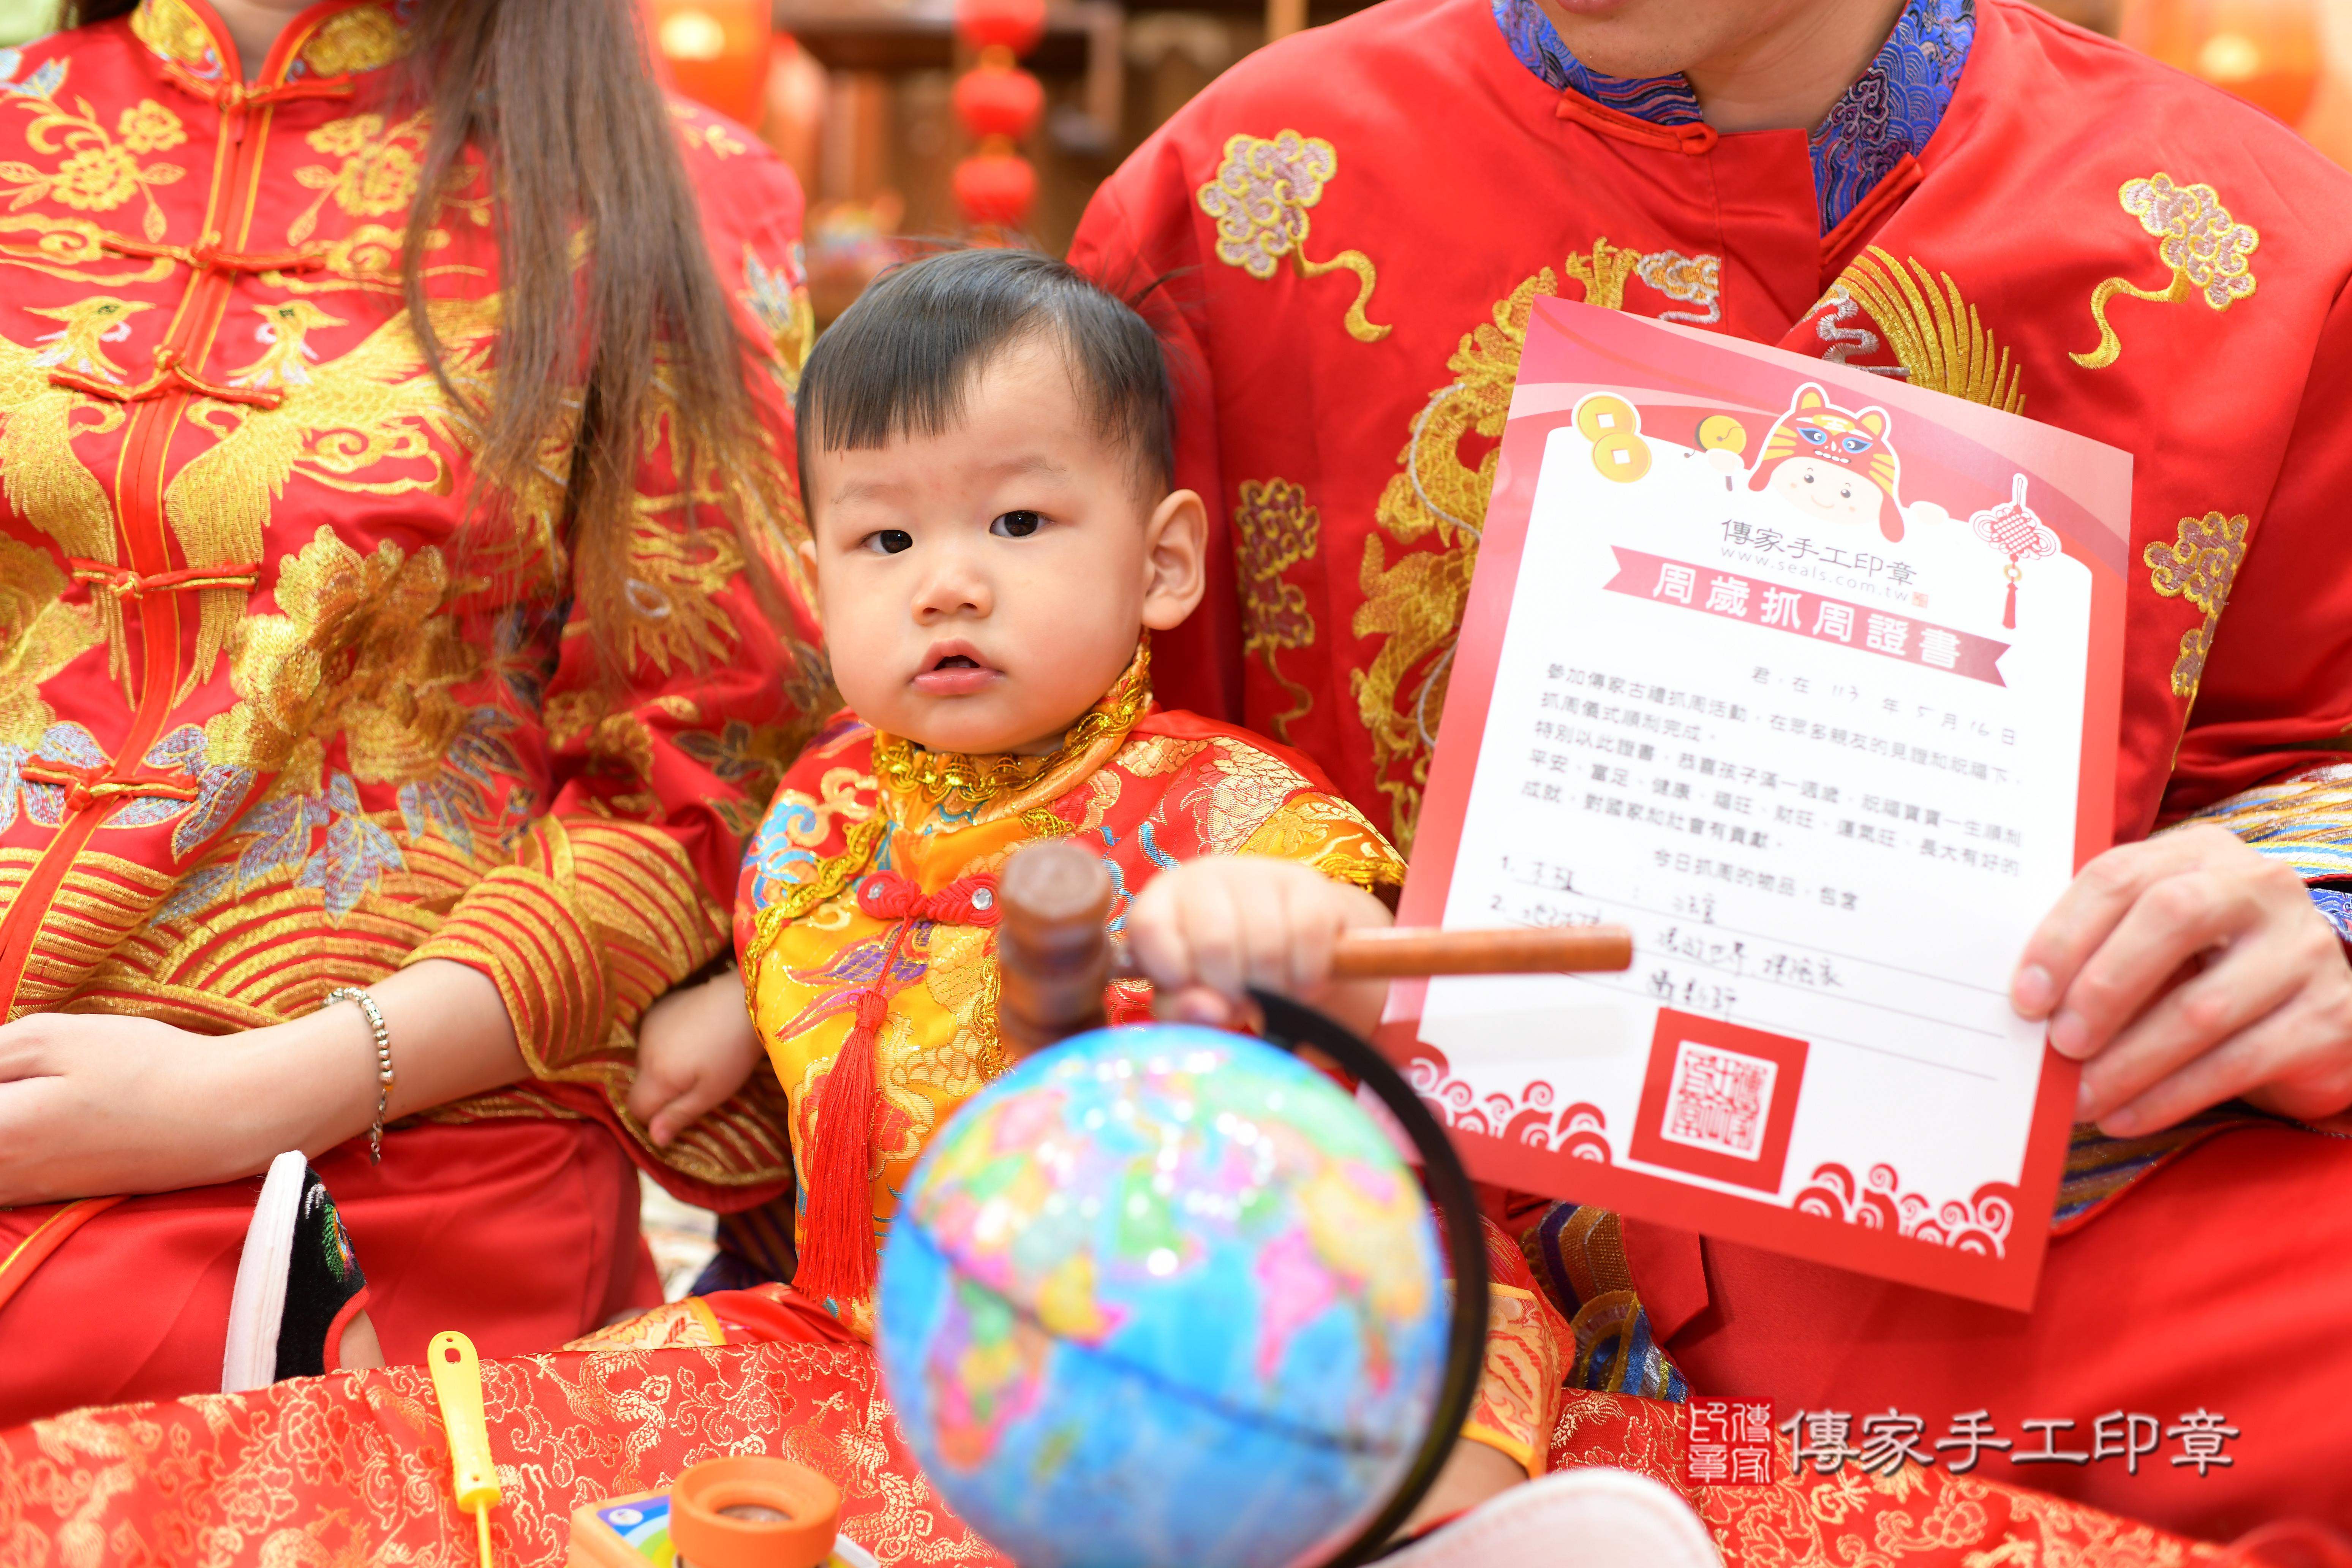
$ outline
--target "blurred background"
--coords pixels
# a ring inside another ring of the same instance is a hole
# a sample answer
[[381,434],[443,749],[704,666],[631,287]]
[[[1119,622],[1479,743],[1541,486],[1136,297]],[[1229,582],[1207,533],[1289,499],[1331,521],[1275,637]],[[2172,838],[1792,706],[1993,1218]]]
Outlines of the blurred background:
[[[796,170],[812,203],[807,229],[812,301],[819,322],[830,321],[898,250],[898,237],[1016,236],[1059,254],[1094,188],[1149,133],[1216,75],[1269,39],[1361,9],[1365,0],[642,0],[662,63],[677,89],[758,130]],[[2294,125],[2336,161],[2352,167],[2352,0],[2051,0],[2048,8],[2215,82]],[[24,42],[54,26],[55,0],[0,0],[0,43]]]

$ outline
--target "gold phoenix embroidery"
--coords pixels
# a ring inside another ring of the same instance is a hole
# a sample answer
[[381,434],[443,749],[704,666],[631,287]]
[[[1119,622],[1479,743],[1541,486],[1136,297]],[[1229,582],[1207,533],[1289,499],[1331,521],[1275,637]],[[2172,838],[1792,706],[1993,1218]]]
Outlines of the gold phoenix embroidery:
[[2171,678],[2171,689],[2175,696],[2193,702],[2219,620],[2243,555],[2249,521],[2245,513],[2229,517],[2213,510],[2203,517],[2180,519],[2175,543],[2149,542],[2142,555],[2156,591],[2166,597],[2184,597],[2205,616],[2201,625],[2183,634]]
[[[16,512],[57,542],[63,554],[110,566],[116,563],[114,513],[108,492],[72,449],[76,436],[110,432],[123,422],[121,410],[51,384],[48,372],[56,365],[90,366],[94,374],[111,373],[101,339],[146,305],[101,295],[39,313],[62,323],[60,331],[45,338],[46,348],[28,347],[0,338],[0,492]],[[121,605],[112,595],[96,595],[97,628],[108,644],[110,677],[128,682]]]
[[55,712],[38,695],[40,686],[100,639],[90,614],[60,601],[68,580],[44,552],[0,535],[0,745],[33,746],[55,721]]
[[[294,474],[349,492],[385,495],[443,488],[452,481],[447,460],[432,438],[462,447],[467,438],[427,365],[405,310],[391,318],[348,353],[324,365],[312,365],[306,336],[318,326],[343,324],[305,300],[254,307],[264,321],[266,352],[231,377],[238,384],[271,386],[287,394],[282,404],[268,409],[206,401],[190,416],[215,442],[184,467],[166,489],[163,512],[192,566],[220,566],[261,560],[270,512]],[[427,308],[459,385],[481,378],[495,331],[495,300],[434,301]],[[246,590],[230,586],[202,591],[196,654],[176,701],[206,678],[246,613]]]
[[1859,303],[1879,327],[1910,384],[1945,393],[2012,413],[2022,412],[2025,401],[2021,384],[2021,371],[1965,300],[1949,273],[1933,275],[1915,258],[1903,262],[1874,245],[1851,263],[1832,288]]
[[1238,133],[1228,140],[1216,178],[1198,188],[1197,200],[1202,211],[1216,221],[1218,258],[1261,280],[1269,280],[1286,256],[1303,278],[1311,279],[1339,269],[1356,276],[1360,287],[1345,317],[1346,330],[1360,342],[1373,342],[1387,337],[1392,327],[1370,321],[1365,310],[1378,280],[1373,263],[1361,251],[1349,248],[1324,261],[1311,260],[1303,250],[1311,227],[1308,209],[1318,203],[1326,185],[1337,174],[1337,154],[1330,142],[1286,128],[1270,140]]
[[2113,363],[2120,353],[2120,340],[2105,315],[2109,302],[2118,293],[2159,303],[2178,302],[2200,292],[2210,308],[2219,313],[2256,290],[2256,279],[2248,258],[2261,242],[2253,227],[2235,221],[2210,184],[2179,185],[2160,171],[2147,178],[2127,182],[2119,189],[2119,203],[2158,243],[2159,257],[2172,270],[2165,288],[2150,291],[2119,276],[2105,279],[2092,292],[2091,313],[2100,331],[2100,341],[2092,352],[2069,354],[2076,363],[2095,370]]
[[1278,651],[1310,647],[1317,629],[1303,590],[1282,576],[1292,564],[1316,556],[1319,542],[1319,513],[1307,500],[1305,488],[1278,479],[1241,483],[1234,514],[1245,616],[1244,657],[1259,657],[1293,705],[1271,721],[1276,735],[1287,742],[1289,722],[1311,710],[1312,694],[1283,675],[1276,660]]
[[446,610],[454,586],[440,551],[428,546],[408,555],[388,540],[363,556],[320,524],[309,544],[280,563],[275,594],[281,614],[250,616],[241,626],[230,677],[237,703],[205,725],[211,760],[267,772],[279,770],[301,791],[320,788],[325,739],[340,731],[345,740],[351,773],[362,783],[408,784],[437,773],[467,714],[451,689],[477,678],[481,659]]

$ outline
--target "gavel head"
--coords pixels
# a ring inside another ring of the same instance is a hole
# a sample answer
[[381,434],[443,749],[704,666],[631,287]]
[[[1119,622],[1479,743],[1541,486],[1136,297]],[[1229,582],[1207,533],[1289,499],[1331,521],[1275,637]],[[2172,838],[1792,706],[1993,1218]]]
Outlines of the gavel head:
[[998,1027],[1008,1056],[1014,1060],[1106,1022],[1104,992],[1110,977],[1111,944],[1106,926],[1116,893],[1114,877],[1097,857],[1069,841],[1057,839],[1026,846],[1013,856],[999,877],[997,954],[1001,973]]

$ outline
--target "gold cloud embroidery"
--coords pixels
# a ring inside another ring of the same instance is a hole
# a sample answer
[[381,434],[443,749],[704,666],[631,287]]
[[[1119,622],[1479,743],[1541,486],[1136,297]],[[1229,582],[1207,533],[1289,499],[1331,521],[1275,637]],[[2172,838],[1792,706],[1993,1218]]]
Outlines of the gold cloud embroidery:
[[1319,513],[1307,503],[1304,488],[1278,479],[1241,483],[1232,521],[1236,535],[1245,618],[1244,658],[1260,658],[1293,705],[1270,721],[1276,735],[1287,742],[1289,722],[1311,710],[1312,694],[1283,675],[1276,660],[1279,651],[1311,647],[1317,629],[1303,590],[1284,579],[1283,574],[1295,563],[1316,556],[1319,542]]
[[1348,270],[1359,279],[1360,289],[1345,317],[1346,330],[1360,342],[1373,342],[1387,337],[1392,327],[1370,321],[1365,310],[1378,280],[1373,264],[1361,251],[1349,248],[1324,261],[1312,260],[1304,253],[1310,228],[1309,209],[1319,202],[1326,184],[1337,175],[1337,153],[1330,142],[1286,128],[1271,140],[1237,133],[1227,141],[1216,178],[1198,188],[1197,200],[1202,211],[1217,222],[1217,257],[1260,280],[1269,280],[1286,257],[1303,278],[1313,279],[1336,270]]
[[2159,303],[2178,302],[2199,293],[2210,309],[2220,313],[2255,291],[2256,280],[2249,258],[2261,241],[2253,227],[2235,221],[2210,184],[2178,185],[2162,171],[2147,178],[2126,183],[2119,191],[2119,203],[2158,243],[2159,257],[2171,269],[2170,281],[2162,289],[2149,290],[2118,276],[2101,281],[2091,297],[2091,314],[2100,331],[2100,342],[2090,352],[2069,354],[2076,363],[2095,370],[2113,363],[2120,354],[2120,340],[2105,313],[2116,293]]
[[2193,703],[2218,624],[2243,554],[2249,521],[2245,513],[2229,517],[2214,510],[2200,518],[2181,518],[2175,543],[2150,542],[2142,554],[2157,593],[2167,597],[2184,597],[2205,616],[2201,624],[2183,634],[2171,678],[2173,695]]

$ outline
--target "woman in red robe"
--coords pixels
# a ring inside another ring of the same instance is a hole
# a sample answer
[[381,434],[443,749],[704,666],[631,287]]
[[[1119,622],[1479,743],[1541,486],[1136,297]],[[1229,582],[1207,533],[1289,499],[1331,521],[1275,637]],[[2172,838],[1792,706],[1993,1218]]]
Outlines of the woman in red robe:
[[[1868,1416],[1917,1417],[1917,1450],[1948,1477],[1969,1450],[1934,1447],[1973,1413],[1991,1437],[1976,1471],[2217,1537],[2297,1510],[2352,1525],[2352,1429],[2334,1411],[2352,1385],[2352,1146],[2273,1117],[2326,1117],[2352,1101],[2352,986],[2336,879],[2352,876],[2352,795],[2339,768],[2352,711],[2352,563],[2340,537],[2352,482],[2352,180],[2257,110],[2013,0],[1825,0],[1801,6],[1709,0],[1399,0],[1254,55],[1191,102],[1100,190],[1073,258],[1109,279],[1173,279],[1202,394],[1183,420],[1180,476],[1223,510],[1231,590],[1165,642],[1168,700],[1287,739],[1409,848],[1531,298],[1552,294],[1761,341],[2025,414],[2132,452],[2136,494],[2116,818],[2125,845],[2094,864],[2026,952],[2014,1000],[2085,1067],[2081,1130],[2037,1307],[2030,1318],[1628,1222],[1619,1259],[1649,1307],[1633,1323],[1608,1289],[1611,1385],[1637,1389],[1662,1343],[1695,1388],[1839,1417],[1857,1448]],[[1538,1241],[1539,1266],[1574,1315],[1592,1307],[1590,1258]],[[1589,1237],[1592,1216],[1564,1211],[1551,1228]],[[1825,1442],[1820,1468],[1856,1474]]]
[[310,1152],[370,1280],[369,1314],[391,1359],[416,1361],[433,1331],[463,1327],[488,1355],[545,1348],[659,1296],[636,1226],[636,1162],[697,1202],[760,1202],[788,1180],[780,1112],[747,1098],[656,1154],[624,1110],[639,1012],[726,949],[739,842],[822,702],[813,627],[788,582],[756,598],[751,573],[781,563],[787,395],[809,331],[791,176],[744,132],[658,95],[626,0],[79,0],[79,26],[0,62],[0,1337],[23,1352],[0,1358],[0,1426],[76,1405],[219,1388],[231,1290],[261,1171],[283,1150]]

